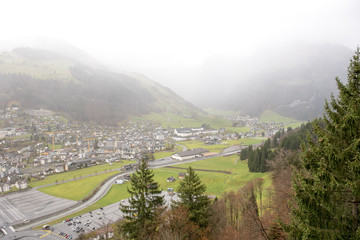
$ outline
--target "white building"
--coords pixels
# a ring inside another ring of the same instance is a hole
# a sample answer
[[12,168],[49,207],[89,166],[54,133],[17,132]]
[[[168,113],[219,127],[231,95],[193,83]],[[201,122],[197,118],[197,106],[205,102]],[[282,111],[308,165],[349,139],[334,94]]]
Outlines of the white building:
[[189,137],[193,135],[193,133],[192,129],[188,128],[178,128],[180,129],[175,129],[174,131],[174,135],[181,137]]
[[202,157],[204,153],[210,152],[209,151],[209,150],[201,148],[196,148],[198,149],[194,149],[187,151],[181,152],[173,154],[172,157],[173,159],[181,161],[185,160],[192,159],[199,157]]

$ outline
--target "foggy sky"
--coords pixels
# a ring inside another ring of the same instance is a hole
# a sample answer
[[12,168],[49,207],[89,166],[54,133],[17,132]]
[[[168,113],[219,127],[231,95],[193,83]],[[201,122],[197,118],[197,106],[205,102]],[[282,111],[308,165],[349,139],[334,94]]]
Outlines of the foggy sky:
[[206,58],[217,54],[240,55],[249,55],[258,48],[290,42],[319,43],[333,43],[345,45],[354,50],[360,42],[360,33],[359,29],[360,17],[360,2],[356,0],[310,0],[292,1],[284,0],[228,1],[224,0],[218,1],[205,1],[133,0],[126,1],[110,0],[101,1],[45,0],[6,0],[0,2],[1,13],[0,18],[1,33],[0,44],[14,43],[16,39],[27,37],[48,37],[64,40],[84,50],[97,59],[116,65],[125,65],[130,67],[157,67],[174,64],[191,65],[200,65]]

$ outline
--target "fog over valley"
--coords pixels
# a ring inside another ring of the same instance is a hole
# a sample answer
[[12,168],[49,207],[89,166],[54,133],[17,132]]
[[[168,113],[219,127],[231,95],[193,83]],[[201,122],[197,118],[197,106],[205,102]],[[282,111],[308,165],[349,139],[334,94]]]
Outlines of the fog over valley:
[[[66,2],[58,2],[52,8],[47,1],[36,1],[32,4],[22,1],[24,8],[32,11],[19,10],[23,19],[28,21],[15,20],[3,27],[3,37],[0,41],[0,48],[7,52],[17,47],[30,47],[55,51],[89,66],[122,73],[131,72],[142,74],[172,90],[185,99],[200,108],[212,108],[238,111],[255,116],[268,108],[285,115],[302,119],[308,119],[319,116],[325,98],[332,92],[336,92],[335,75],[344,80],[347,64],[353,50],[358,43],[360,36],[354,25],[359,19],[357,12],[359,5],[357,1],[345,1],[341,3],[336,1],[304,1],[290,3],[286,1],[256,1],[251,3],[232,1],[221,3],[217,1],[187,2],[172,4],[166,1],[156,1],[151,4],[145,1],[117,2],[111,1],[103,5],[96,2],[86,3],[86,11],[82,11],[84,4],[80,1],[70,5]],[[12,11],[8,11],[0,17],[5,21]],[[14,3],[7,3],[7,9],[15,9]],[[65,20],[59,15],[63,12],[67,12]],[[34,6],[41,6],[41,12]]]
[[0,239],[85,240],[105,239],[138,240],[257,240],[360,239],[360,13],[360,0],[220,0],[120,0],[5,0],[0,2],[0,177]]
[[[239,111],[245,114],[257,115],[266,108],[279,111],[283,114],[308,119],[317,116],[325,98],[336,89],[334,79],[336,75],[344,79],[348,61],[360,38],[356,24],[360,20],[356,10],[360,7],[358,1],[303,1],[289,3],[288,1],[255,1],[250,3],[241,1],[208,1],[173,3],[165,1],[157,1],[150,3],[143,1],[120,2],[110,1],[103,5],[97,2],[86,3],[86,12],[82,1],[78,1],[70,6],[69,2],[54,2],[53,6],[46,1],[37,0],[31,3],[20,1],[24,7],[18,11],[21,17],[2,27],[3,34],[0,40],[0,48],[7,51],[17,47],[31,47],[52,50],[80,61],[91,66],[102,67],[112,71],[140,73],[174,91],[186,100],[201,108],[216,108]],[[8,11],[1,16],[4,22],[13,11]],[[16,3],[9,3],[5,6],[9,9],[15,9]],[[308,109],[299,113],[297,107]],[[66,11],[66,18],[61,17]]]

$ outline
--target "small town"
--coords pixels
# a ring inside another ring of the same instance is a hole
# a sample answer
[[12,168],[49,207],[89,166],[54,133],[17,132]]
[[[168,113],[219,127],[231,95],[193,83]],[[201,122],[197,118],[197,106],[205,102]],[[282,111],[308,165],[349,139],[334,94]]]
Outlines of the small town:
[[224,128],[214,129],[208,126],[195,126],[191,128],[165,129],[150,122],[139,122],[117,127],[82,123],[75,121],[68,120],[56,113],[42,109],[35,110],[14,108],[5,109],[0,115],[0,161],[1,169],[0,174],[1,180],[0,191],[4,193],[15,190],[28,188],[28,183],[33,179],[41,179],[49,175],[106,163],[118,162],[124,159],[133,160],[138,160],[145,154],[151,154],[162,151],[173,150],[177,142],[181,141],[198,139],[208,144],[218,144],[225,140],[254,137],[272,137],[278,130],[283,128],[284,124],[274,123],[260,123],[257,118],[242,117],[237,124],[250,127],[252,131],[245,133],[238,133],[226,132]]
[[360,1],[183,1],[73,1],[17,0],[2,2],[0,48],[0,240],[106,240],[295,240],[360,239],[360,34],[358,30]]

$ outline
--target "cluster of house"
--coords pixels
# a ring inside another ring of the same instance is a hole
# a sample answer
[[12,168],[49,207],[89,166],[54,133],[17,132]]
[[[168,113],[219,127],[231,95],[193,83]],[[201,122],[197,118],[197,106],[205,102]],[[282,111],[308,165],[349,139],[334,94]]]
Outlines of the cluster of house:
[[202,135],[212,135],[225,132],[225,129],[223,128],[219,129],[206,128],[202,127],[184,128],[183,127],[175,129],[172,138],[176,141],[182,141],[194,139]]
[[24,175],[19,168],[9,165],[5,160],[0,158],[0,180],[1,178],[0,187],[0,191],[1,193],[10,191],[10,190],[14,188],[19,189],[26,189],[28,186],[27,182],[25,179]]
[[285,125],[286,125],[290,123],[294,123],[296,121],[284,122],[273,122],[275,121],[265,122],[259,121],[259,118],[256,117],[252,118],[248,116],[234,115],[236,116],[227,117],[227,119],[233,121],[235,127],[249,127],[251,131],[244,133],[240,134],[240,137],[244,138],[249,137],[265,136],[268,137],[272,136],[281,129],[285,129]]
[[[174,146],[175,141],[195,139],[201,139],[208,144],[217,144],[223,140],[243,138],[237,133],[225,132],[225,128],[213,129],[206,125],[199,127],[187,128],[165,129],[151,122],[130,123],[120,127],[95,125],[82,123],[71,120],[67,120],[53,112],[44,109],[36,110],[23,110],[16,108],[11,108],[0,114],[0,120],[3,119],[5,124],[3,129],[0,129],[0,160],[7,164],[0,171],[1,182],[13,185],[22,178],[12,181],[7,180],[15,178],[11,175],[24,175],[23,179],[56,173],[92,166],[97,164],[114,162],[123,159],[139,159],[145,153],[163,151],[169,146]],[[206,149],[194,149],[173,155],[172,158],[180,161],[207,155]],[[254,124],[258,123],[258,119],[250,119]],[[256,124],[253,131],[256,131]]]

